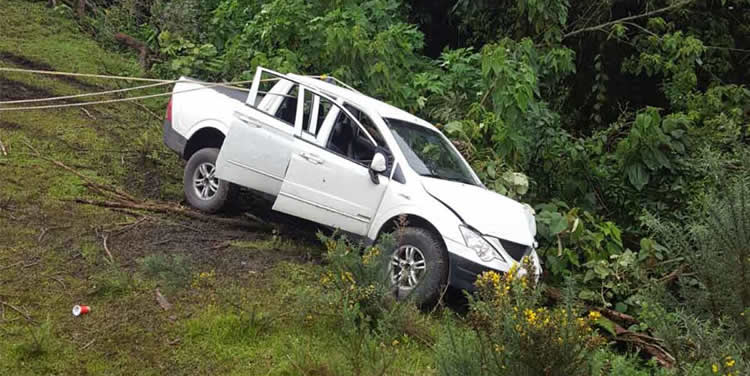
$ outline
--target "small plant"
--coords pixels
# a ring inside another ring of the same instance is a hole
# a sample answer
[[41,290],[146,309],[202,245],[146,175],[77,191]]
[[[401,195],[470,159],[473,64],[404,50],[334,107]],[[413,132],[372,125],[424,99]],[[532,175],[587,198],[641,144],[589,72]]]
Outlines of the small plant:
[[81,254],[88,264],[95,264],[98,257],[102,254],[100,244],[96,244],[91,242],[85,242],[81,244],[80,251]]
[[620,376],[663,376],[675,374],[671,371],[663,368],[648,367],[644,367],[643,361],[634,356],[622,355],[614,353],[606,349],[602,349],[594,353],[590,361],[590,375],[595,376],[615,375]]
[[323,286],[329,288],[342,308],[356,308],[364,314],[377,320],[382,314],[384,308],[393,305],[394,301],[387,275],[387,269],[388,255],[382,250],[394,248],[392,238],[388,235],[378,244],[363,251],[361,246],[350,241],[345,237],[328,237],[318,234],[326,249],[325,259],[328,264],[321,280]]
[[145,257],[140,261],[144,274],[148,277],[156,279],[165,287],[170,289],[174,289],[185,286],[189,283],[191,276],[189,263],[183,255],[176,255],[170,256],[163,254],[153,254]]
[[115,297],[125,295],[132,286],[132,277],[128,272],[114,265],[113,265],[100,273],[96,274],[92,277],[93,287],[93,293],[100,296],[113,296]]
[[193,279],[191,286],[194,288],[209,288],[213,287],[216,281],[216,274],[214,269],[210,270],[212,271],[198,273]]
[[49,316],[48,316],[45,321],[38,326],[34,326],[28,321],[25,326],[31,338],[29,340],[19,343],[12,348],[17,360],[22,361],[31,361],[47,354],[50,352],[51,323]]

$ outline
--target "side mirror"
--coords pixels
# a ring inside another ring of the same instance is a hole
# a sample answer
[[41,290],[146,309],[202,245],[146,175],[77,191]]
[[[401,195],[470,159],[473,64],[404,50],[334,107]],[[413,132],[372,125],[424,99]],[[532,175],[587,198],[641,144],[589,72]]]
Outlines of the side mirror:
[[386,171],[387,167],[386,157],[380,152],[376,152],[373,157],[369,170],[371,179],[374,184],[379,184],[379,180],[378,173],[382,173]]
[[380,152],[376,152],[373,157],[370,167],[370,169],[374,171],[375,172],[380,173],[385,172],[387,168],[387,164],[385,156]]

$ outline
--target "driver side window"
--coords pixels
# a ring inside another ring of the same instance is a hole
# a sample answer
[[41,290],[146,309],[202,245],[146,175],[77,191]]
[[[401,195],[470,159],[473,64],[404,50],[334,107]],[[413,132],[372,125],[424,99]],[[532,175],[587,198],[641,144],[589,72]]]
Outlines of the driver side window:
[[345,105],[346,109],[350,111],[357,118],[367,131],[378,144],[378,145],[373,144],[362,129],[358,125],[355,120],[341,110],[333,123],[331,132],[326,147],[330,150],[368,168],[378,146],[385,148],[385,143],[382,136],[378,131],[371,119],[365,114],[353,107]]
[[339,111],[338,115],[334,121],[326,148],[336,153],[349,159],[353,159],[352,144],[355,134],[356,123],[342,111]]

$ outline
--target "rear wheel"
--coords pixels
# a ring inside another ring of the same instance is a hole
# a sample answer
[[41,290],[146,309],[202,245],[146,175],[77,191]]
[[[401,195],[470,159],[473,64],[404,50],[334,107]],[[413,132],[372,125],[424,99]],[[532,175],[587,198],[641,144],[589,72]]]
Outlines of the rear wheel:
[[389,261],[388,271],[391,283],[399,299],[410,299],[420,306],[436,302],[442,289],[447,282],[448,272],[447,252],[442,242],[438,239],[437,235],[423,228],[407,227],[396,232],[395,236],[397,244]]
[[197,209],[209,213],[214,213],[224,209],[230,200],[231,192],[235,189],[231,183],[222,180],[215,176],[216,168],[216,160],[218,156],[219,150],[215,148],[204,148],[194,153],[189,159],[185,168],[183,181],[184,187],[184,193],[189,204]]

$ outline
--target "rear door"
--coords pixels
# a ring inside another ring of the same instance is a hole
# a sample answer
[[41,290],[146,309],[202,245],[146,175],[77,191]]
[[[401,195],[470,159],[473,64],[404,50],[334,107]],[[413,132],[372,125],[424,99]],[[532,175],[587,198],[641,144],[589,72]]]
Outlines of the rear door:
[[[302,89],[304,100],[310,104],[310,110],[304,112],[301,121],[302,125],[301,134],[296,138],[286,175],[273,208],[275,210],[364,236],[367,232],[389,182],[388,175],[379,177],[379,184],[372,183],[369,173],[369,165],[376,146],[372,137],[350,113],[330,100]],[[357,151],[352,149],[358,136],[360,143],[367,142],[368,146]],[[321,112],[328,112],[324,117]]]
[[[274,195],[279,193],[294,145],[295,124],[298,101],[299,85],[285,79],[282,75],[259,68],[256,74],[251,91],[245,106],[236,110],[233,115],[233,120],[217,159],[217,176],[221,179],[259,191]],[[274,78],[266,79],[272,82],[267,91],[261,91],[259,84],[263,76],[270,76]]]

